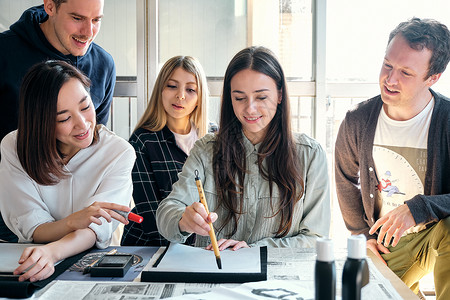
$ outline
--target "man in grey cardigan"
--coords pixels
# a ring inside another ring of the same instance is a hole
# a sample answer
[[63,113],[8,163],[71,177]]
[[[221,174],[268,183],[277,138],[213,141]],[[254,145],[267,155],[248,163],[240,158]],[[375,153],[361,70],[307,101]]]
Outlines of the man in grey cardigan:
[[450,33],[446,26],[434,20],[414,18],[400,24],[391,32],[379,78],[381,94],[360,104],[348,112],[340,127],[335,147],[336,169],[336,188],[341,211],[346,225],[352,234],[365,234],[367,238],[367,247],[379,257],[417,294],[419,287],[418,280],[434,269],[437,299],[450,299],[450,236],[450,100],[430,89],[433,84],[437,82],[450,60]]

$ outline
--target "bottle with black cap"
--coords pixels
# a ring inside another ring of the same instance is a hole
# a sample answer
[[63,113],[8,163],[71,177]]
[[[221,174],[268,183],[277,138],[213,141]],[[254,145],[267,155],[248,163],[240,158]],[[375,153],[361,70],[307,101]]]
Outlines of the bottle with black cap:
[[336,273],[334,257],[333,250],[333,244],[332,240],[324,238],[318,238],[316,242],[316,252],[317,254],[315,266],[315,300],[335,300],[336,282]]
[[348,238],[348,256],[344,266],[342,280],[342,300],[361,300],[361,289],[369,283],[369,271],[368,264],[366,260],[366,236],[362,235],[353,235]]

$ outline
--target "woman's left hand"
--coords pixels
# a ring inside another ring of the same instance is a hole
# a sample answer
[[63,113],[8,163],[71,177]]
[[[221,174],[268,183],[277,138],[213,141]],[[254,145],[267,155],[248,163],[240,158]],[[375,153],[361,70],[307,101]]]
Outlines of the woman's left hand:
[[[238,241],[231,239],[221,239],[216,243],[218,243],[218,247],[220,251],[224,250],[230,247],[232,247],[233,252],[234,251],[237,250],[241,248],[250,248],[246,242],[244,241]],[[210,243],[205,249],[209,250],[213,250],[212,246]]]
[[121,205],[115,203],[105,202],[94,202],[89,206],[73,213],[64,218],[66,226],[71,230],[68,232],[63,232],[66,234],[72,231],[88,228],[93,222],[98,225],[102,225],[102,222],[99,217],[103,217],[107,222],[111,222],[113,218],[126,225],[130,222],[127,219],[113,210],[115,209],[121,211],[128,212],[132,209],[127,206]]
[[[30,280],[30,282],[33,282],[45,279],[52,275],[54,272],[54,257],[51,250],[47,245],[30,247],[29,247],[24,250],[18,262],[21,265],[14,271],[14,275],[20,275],[19,280],[20,281]],[[23,274],[21,273],[26,272]]]

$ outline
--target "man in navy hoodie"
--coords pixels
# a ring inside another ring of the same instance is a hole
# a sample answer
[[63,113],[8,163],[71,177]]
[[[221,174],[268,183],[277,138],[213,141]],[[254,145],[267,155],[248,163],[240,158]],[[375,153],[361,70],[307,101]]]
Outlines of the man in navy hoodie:
[[18,116],[19,90],[23,77],[29,68],[37,63],[48,60],[63,60],[75,66],[92,80],[91,93],[92,100],[96,109],[98,123],[106,124],[108,117],[115,84],[115,66],[112,56],[93,41],[100,29],[103,12],[104,0],[44,0],[44,5],[33,7],[25,11],[19,20],[10,27],[10,29],[0,34],[0,101],[2,109],[0,111],[0,140],[11,131],[17,129]]
[[[30,67],[40,62],[48,60],[63,60],[75,66],[88,76],[92,82],[90,93],[97,115],[97,122],[103,124],[107,122],[116,79],[113,57],[93,41],[100,29],[104,3],[104,0],[45,0],[43,5],[31,8],[25,11],[19,20],[11,26],[10,30],[0,33],[0,102],[1,106],[0,115],[0,141],[8,133],[16,129],[18,125],[19,88],[23,77]],[[17,239],[4,224],[0,216],[0,240],[16,241]]]

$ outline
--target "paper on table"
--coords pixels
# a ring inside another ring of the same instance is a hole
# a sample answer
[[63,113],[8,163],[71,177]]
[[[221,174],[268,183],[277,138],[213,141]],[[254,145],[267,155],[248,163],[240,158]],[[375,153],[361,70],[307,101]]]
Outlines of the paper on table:
[[148,271],[165,271],[188,272],[204,273],[205,272],[242,273],[261,273],[260,251],[260,247],[248,248],[242,248],[236,251],[229,250],[229,249],[221,251],[220,253],[222,264],[222,270],[218,269],[216,262],[216,258],[213,251],[202,249],[204,248],[193,247],[180,244],[170,244],[169,248],[157,268],[149,268]]
[[33,246],[40,246],[40,244],[30,244],[8,243],[0,243],[0,272],[11,273],[19,266],[18,262],[22,253],[25,248]]
[[255,282],[251,282],[243,284],[237,287],[217,287],[206,293],[200,294],[191,294],[185,295],[185,294],[175,297],[165,298],[176,300],[187,299],[196,300],[200,299],[205,300],[214,300],[219,299],[223,300],[246,299],[297,299],[314,300],[314,289],[310,289],[301,285],[301,282],[274,280],[268,280],[270,281]]

